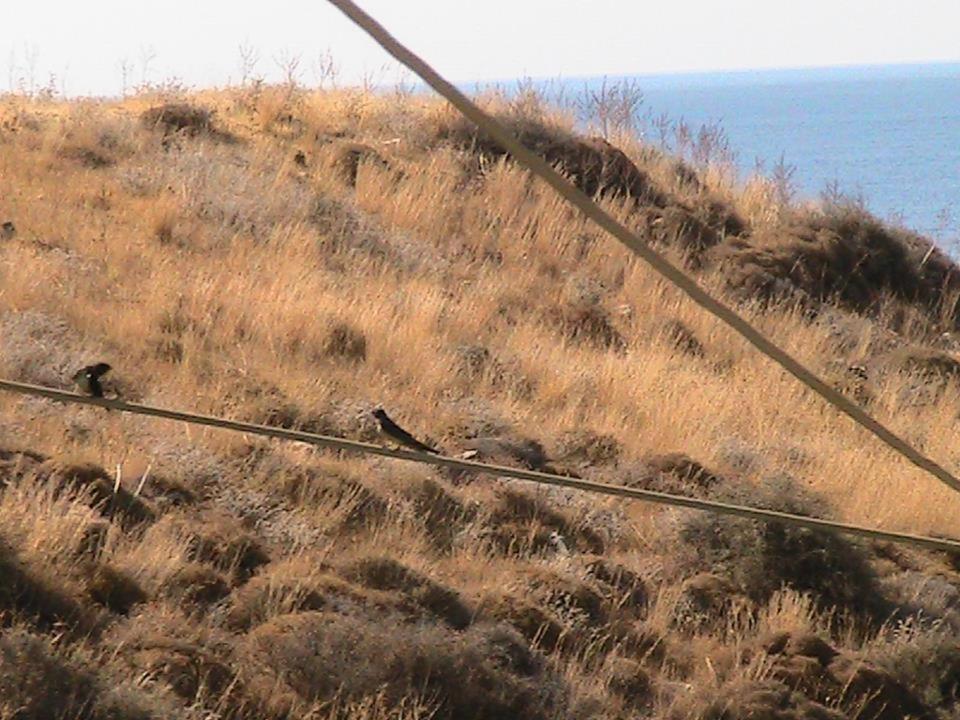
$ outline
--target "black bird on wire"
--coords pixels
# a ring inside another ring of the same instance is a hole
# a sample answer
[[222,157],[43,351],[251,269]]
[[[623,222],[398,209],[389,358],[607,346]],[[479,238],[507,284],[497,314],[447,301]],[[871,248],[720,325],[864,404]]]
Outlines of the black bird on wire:
[[418,451],[436,454],[440,454],[439,451],[419,441],[409,433],[398,425],[390,418],[382,407],[377,407],[372,413],[378,422],[382,433],[399,444]]
[[89,395],[100,398],[104,397],[103,390],[100,380],[100,378],[111,370],[111,365],[101,362],[93,365],[87,366],[79,370],[74,374],[72,379],[80,390]]

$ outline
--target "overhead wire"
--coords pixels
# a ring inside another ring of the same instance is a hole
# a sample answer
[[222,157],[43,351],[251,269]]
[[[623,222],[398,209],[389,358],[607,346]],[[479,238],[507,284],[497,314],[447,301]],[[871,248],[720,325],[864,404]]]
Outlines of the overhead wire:
[[238,421],[230,419],[126,402],[116,399],[87,396],[54,388],[0,379],[0,390],[67,403],[96,406],[136,415],[148,416],[282,440],[293,441],[319,447],[403,460],[461,471],[518,479],[546,485],[569,488],[589,493],[710,512],[768,522],[775,522],[816,531],[824,531],[951,552],[960,552],[960,541],[877,529],[853,524],[734,504],[594,481],[563,475],[387,447],[340,437]]

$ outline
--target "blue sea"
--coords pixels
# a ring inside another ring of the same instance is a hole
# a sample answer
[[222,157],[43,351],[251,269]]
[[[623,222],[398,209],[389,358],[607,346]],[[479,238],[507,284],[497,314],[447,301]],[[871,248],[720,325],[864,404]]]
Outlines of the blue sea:
[[[653,142],[659,138],[652,119],[662,116],[693,126],[719,125],[726,135],[742,180],[760,163],[768,170],[781,161],[793,171],[791,178],[799,198],[817,198],[831,185],[844,194],[861,198],[872,213],[933,237],[954,255],[960,255],[960,64],[937,64],[663,75],[605,79],[608,85],[627,79],[643,92],[643,101],[637,112],[640,127]],[[561,88],[566,100],[583,96],[586,87],[596,90],[603,81],[595,78],[548,81],[546,87]]]

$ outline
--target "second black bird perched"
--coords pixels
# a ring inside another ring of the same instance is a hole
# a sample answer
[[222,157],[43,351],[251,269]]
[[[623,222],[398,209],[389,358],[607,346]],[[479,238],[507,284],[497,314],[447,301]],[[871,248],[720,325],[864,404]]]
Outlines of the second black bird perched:
[[100,398],[104,397],[100,378],[111,370],[111,365],[101,362],[80,369],[73,375],[73,379],[79,389],[89,395]]
[[440,454],[439,451],[419,441],[408,432],[395,423],[387,414],[383,408],[377,407],[372,413],[378,422],[382,433],[393,440],[406,447],[423,452],[435,454]]

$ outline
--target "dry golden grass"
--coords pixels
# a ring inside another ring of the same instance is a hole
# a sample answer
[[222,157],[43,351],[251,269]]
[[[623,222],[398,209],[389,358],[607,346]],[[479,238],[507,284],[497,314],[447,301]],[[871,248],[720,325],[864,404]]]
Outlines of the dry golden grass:
[[[0,101],[0,221],[14,220],[18,235],[0,244],[0,376],[65,387],[75,368],[102,359],[113,365],[112,387],[131,400],[367,439],[375,437],[368,410],[380,402],[406,427],[453,454],[486,437],[509,462],[520,462],[536,440],[547,463],[597,479],[666,487],[920,533],[956,534],[960,499],[831,410],[507,161],[472,153],[445,140],[458,124],[448,107],[417,97],[265,88],[201,93],[177,100],[211,111],[209,126],[177,132],[140,119],[165,99],[141,95],[121,103],[45,103],[13,96]],[[461,480],[395,461],[347,456],[85,408],[3,395],[0,408],[0,586],[0,666],[0,718],[283,717],[427,718],[814,717],[956,717],[960,652],[948,635],[960,626],[957,559],[758,526],[481,478]],[[888,370],[884,353],[903,344],[934,342],[925,327],[896,321],[902,304],[867,317],[829,306],[813,317],[798,306],[745,302],[740,310],[790,352],[840,384],[850,363],[870,363],[870,410],[948,467],[956,468],[958,385]],[[704,168],[697,186],[678,180],[677,162],[626,136],[617,142],[654,184],[693,209],[721,200],[757,229],[776,229],[786,213],[768,180],[734,185],[727,167]],[[685,452],[721,479],[713,490],[647,468],[652,456]],[[108,521],[95,484],[77,479],[90,464],[142,496]],[[571,132],[572,121],[536,105],[491,98],[488,105],[508,117]],[[642,207],[605,197],[604,205],[630,226],[643,227]],[[812,634],[830,644],[847,665],[811,660]],[[722,273],[706,271],[699,280],[729,300]],[[573,430],[593,439],[594,454],[572,452]],[[36,664],[35,680],[15,686],[17,668]],[[337,167],[360,146],[349,180]]]

